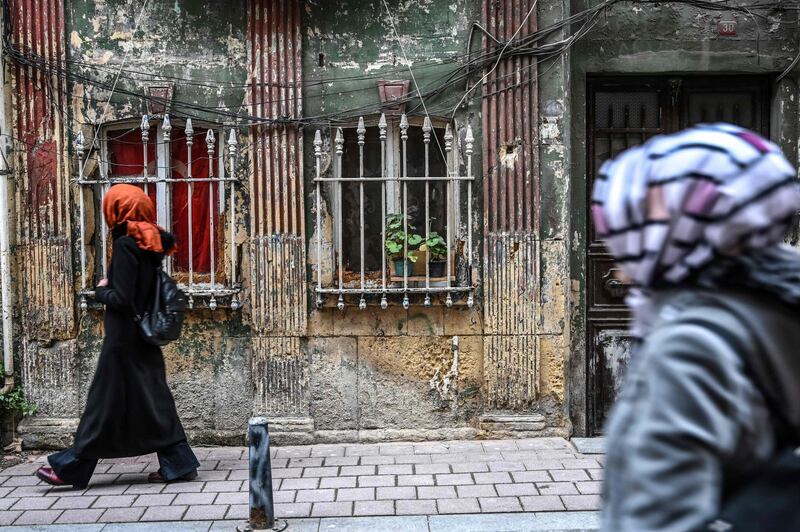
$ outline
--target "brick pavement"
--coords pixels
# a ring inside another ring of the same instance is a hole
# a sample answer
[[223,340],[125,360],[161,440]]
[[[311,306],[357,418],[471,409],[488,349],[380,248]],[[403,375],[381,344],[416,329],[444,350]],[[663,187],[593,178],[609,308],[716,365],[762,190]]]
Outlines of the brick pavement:
[[[530,512],[558,512],[596,510],[600,507],[603,455],[582,455],[567,441],[558,437],[536,439],[296,446],[273,448],[272,459],[276,516],[280,518],[328,518],[358,516],[396,516]],[[147,484],[146,474],[157,469],[156,455],[101,461],[87,490],[56,489],[42,483],[31,474],[44,462],[44,456],[33,457],[33,461],[0,471],[0,525],[19,525],[185,521],[204,522],[247,519],[247,448],[195,448],[202,465],[198,478],[190,483]]]

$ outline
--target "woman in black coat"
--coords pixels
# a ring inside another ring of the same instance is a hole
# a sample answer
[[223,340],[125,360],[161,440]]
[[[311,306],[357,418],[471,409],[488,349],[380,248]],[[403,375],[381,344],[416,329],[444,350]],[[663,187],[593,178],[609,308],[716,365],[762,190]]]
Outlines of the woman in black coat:
[[96,372],[88,394],[87,404],[76,433],[73,447],[48,456],[50,467],[41,467],[35,475],[51,485],[71,485],[79,489],[87,485],[99,459],[135,456],[157,452],[160,469],[147,477],[152,483],[195,479],[199,464],[188,443],[166,380],[164,360],[160,348],[144,342],[134,321],[135,309],[144,309],[153,290],[157,271],[165,255],[175,250],[174,236],[156,225],[154,207],[149,197],[138,187],[121,184],[110,188],[103,201],[103,212],[113,237],[113,251],[107,279],[101,280],[95,291],[96,299],[106,305],[104,321],[105,336]]

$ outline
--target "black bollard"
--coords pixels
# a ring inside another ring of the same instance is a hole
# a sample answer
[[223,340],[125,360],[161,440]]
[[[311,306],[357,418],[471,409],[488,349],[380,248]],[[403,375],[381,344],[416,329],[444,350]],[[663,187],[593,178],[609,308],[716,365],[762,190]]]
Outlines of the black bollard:
[[271,464],[268,425],[266,417],[254,417],[249,420],[249,525],[251,530],[273,530],[275,523],[273,497]]

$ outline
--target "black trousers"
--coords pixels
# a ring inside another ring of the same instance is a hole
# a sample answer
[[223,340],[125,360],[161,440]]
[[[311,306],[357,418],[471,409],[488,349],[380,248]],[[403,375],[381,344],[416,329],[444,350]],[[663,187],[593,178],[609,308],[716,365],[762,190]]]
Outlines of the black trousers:
[[[49,455],[48,462],[58,476],[65,482],[74,486],[81,487],[87,485],[99,460],[95,459],[78,458],[72,447],[68,449]],[[167,481],[178,479],[196,470],[200,464],[186,441],[182,441],[165,449],[158,451],[157,454],[160,466],[159,471],[162,477]]]

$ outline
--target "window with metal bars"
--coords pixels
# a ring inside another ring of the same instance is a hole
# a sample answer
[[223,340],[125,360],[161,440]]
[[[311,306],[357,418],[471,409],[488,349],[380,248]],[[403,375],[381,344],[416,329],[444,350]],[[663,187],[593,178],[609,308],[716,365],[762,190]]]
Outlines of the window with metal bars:
[[[364,310],[370,300],[387,309],[391,297],[397,297],[405,308],[417,302],[430,307],[439,294],[448,307],[459,301],[472,307],[474,287],[471,280],[472,250],[472,175],[473,136],[470,126],[466,128],[462,143],[457,143],[447,120],[401,116],[382,116],[359,119],[356,126],[332,130],[333,154],[323,154],[322,131],[316,131],[314,143],[316,162],[316,238],[311,252],[316,254],[316,289],[318,306],[324,305],[327,297],[336,295],[338,308],[343,309],[350,299]],[[323,192],[330,198],[332,221],[332,246],[322,246]],[[327,158],[332,164],[323,173],[323,161]]]
[[[98,150],[94,171],[87,176],[83,133],[78,134],[75,144],[78,166],[81,268],[81,307],[88,308],[87,297],[93,296],[92,286],[107,270],[110,251],[109,232],[102,218],[102,200],[109,187],[119,183],[133,184],[142,188],[152,199],[156,208],[158,224],[176,235],[177,251],[165,260],[165,267],[187,294],[191,308],[199,297],[213,310],[221,303],[228,303],[234,310],[240,308],[235,236],[237,231],[236,208],[236,163],[238,143],[234,128],[229,130],[227,142],[223,143],[225,133],[222,127],[212,124],[193,125],[191,119],[174,124],[168,115],[158,118],[151,118],[145,115],[138,125],[122,122],[108,125],[100,129],[100,137],[96,143]],[[90,240],[96,258],[93,268],[88,262]],[[91,219],[87,218],[89,212],[98,213]],[[87,202],[91,202],[93,209],[87,210]],[[87,228],[98,228],[87,233]]]

